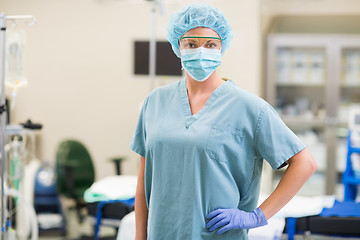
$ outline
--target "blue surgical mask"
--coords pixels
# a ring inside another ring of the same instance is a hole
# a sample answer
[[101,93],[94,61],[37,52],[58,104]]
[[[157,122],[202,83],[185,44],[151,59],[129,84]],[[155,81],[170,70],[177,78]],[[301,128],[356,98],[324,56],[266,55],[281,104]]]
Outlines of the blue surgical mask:
[[181,56],[181,61],[182,65],[185,70],[190,76],[192,78],[197,81],[202,82],[208,79],[210,76],[221,63],[221,50],[217,49],[210,49],[202,47],[200,47],[193,49],[186,49],[180,50]]

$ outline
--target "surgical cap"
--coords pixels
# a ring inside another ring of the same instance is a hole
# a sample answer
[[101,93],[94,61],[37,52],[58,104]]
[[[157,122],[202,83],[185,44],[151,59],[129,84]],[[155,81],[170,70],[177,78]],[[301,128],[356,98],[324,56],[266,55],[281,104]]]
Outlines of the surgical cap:
[[233,32],[229,22],[221,10],[204,4],[192,4],[173,14],[170,18],[167,29],[167,39],[170,43],[175,54],[180,58],[179,51],[179,40],[182,35],[188,31],[197,27],[205,27],[210,28],[219,34],[222,40],[222,55],[226,49],[229,48],[231,40],[233,36]]

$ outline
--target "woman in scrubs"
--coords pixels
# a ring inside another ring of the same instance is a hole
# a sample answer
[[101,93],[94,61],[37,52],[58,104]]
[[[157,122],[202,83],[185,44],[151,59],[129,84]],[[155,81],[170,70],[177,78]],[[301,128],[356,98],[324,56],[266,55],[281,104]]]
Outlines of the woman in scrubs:
[[[178,82],[155,89],[145,100],[130,147],[141,156],[135,205],[136,225],[136,240],[179,240],[220,239],[224,240],[247,239],[248,229],[262,226],[294,196],[316,169],[316,163],[309,152],[291,130],[285,125],[271,106],[260,98],[236,86],[231,80],[225,81],[216,74],[216,68],[221,64],[221,56],[229,46],[232,36],[232,30],[221,10],[202,4],[193,4],[172,15],[168,27],[168,39],[175,53],[181,60],[186,77]],[[288,167],[277,187],[267,199],[257,208],[263,159],[267,161],[275,171],[287,164]]]

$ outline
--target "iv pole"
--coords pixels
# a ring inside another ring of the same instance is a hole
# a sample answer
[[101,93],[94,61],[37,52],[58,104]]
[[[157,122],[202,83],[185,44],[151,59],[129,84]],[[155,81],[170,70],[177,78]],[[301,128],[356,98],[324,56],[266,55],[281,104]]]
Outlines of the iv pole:
[[23,16],[6,16],[5,13],[0,13],[0,28],[1,32],[0,41],[0,52],[1,56],[0,61],[0,85],[1,89],[0,94],[0,132],[1,136],[0,141],[0,156],[1,160],[0,164],[1,170],[0,175],[1,173],[1,217],[0,221],[1,227],[1,239],[3,240],[7,239],[6,236],[6,215],[5,213],[7,208],[6,203],[6,195],[5,190],[6,186],[7,172],[6,170],[7,168],[5,151],[6,131],[6,122],[7,118],[6,114],[5,95],[5,42],[6,20],[14,20],[12,21],[21,20],[31,20],[35,23],[35,18],[29,15]]
[[5,212],[7,208],[6,203],[5,187],[6,187],[6,163],[4,145],[5,147],[5,140],[6,118],[5,93],[4,89],[5,73],[5,41],[6,21],[6,17],[4,13],[1,13],[0,17],[1,25],[1,47],[0,45],[1,51],[1,63],[0,67],[1,71],[1,80],[0,84],[1,88],[0,97],[0,131],[1,137],[0,141],[1,150],[0,148],[1,166],[1,222],[1,239],[5,240],[6,238],[5,226],[6,218]]
[[151,16],[151,33],[149,47],[149,67],[150,87],[150,91],[154,89],[155,85],[156,71],[156,12],[157,4],[159,4],[160,13],[163,15],[163,9],[162,0],[149,0],[147,1],[152,1]]

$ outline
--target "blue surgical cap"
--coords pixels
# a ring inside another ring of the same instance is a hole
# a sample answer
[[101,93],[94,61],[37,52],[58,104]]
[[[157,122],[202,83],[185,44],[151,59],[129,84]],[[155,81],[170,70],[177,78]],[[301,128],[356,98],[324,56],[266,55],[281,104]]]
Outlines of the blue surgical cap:
[[167,39],[170,43],[175,54],[180,58],[179,51],[179,40],[182,35],[188,31],[197,27],[205,27],[210,28],[219,34],[222,40],[222,54],[228,48],[229,48],[231,40],[233,36],[233,32],[228,20],[220,9],[212,7],[208,5],[204,4],[192,4],[173,14],[170,18],[167,29]]

